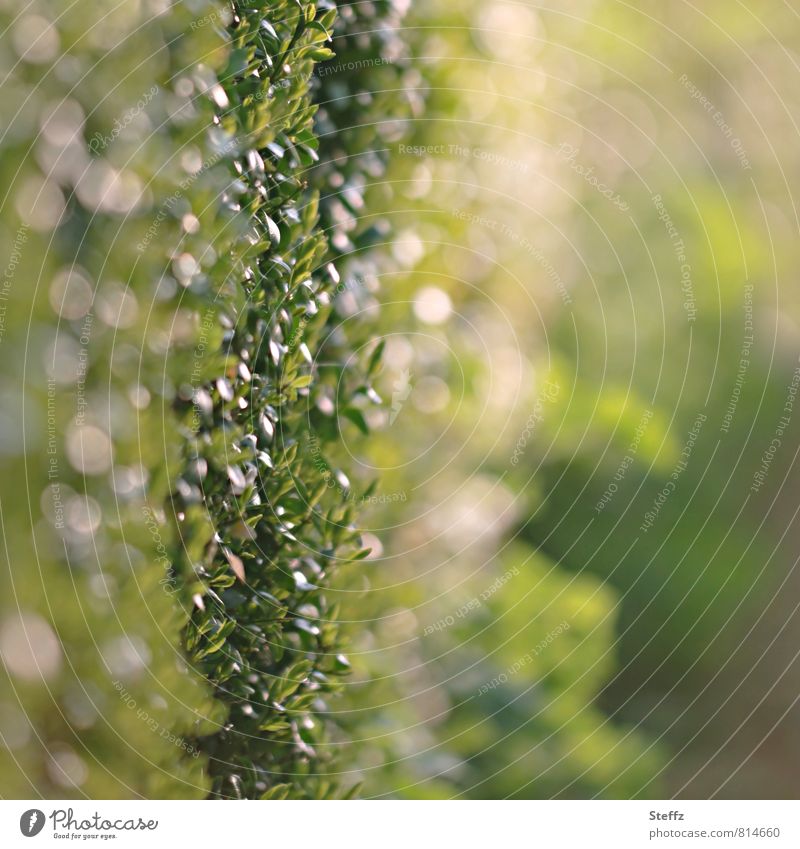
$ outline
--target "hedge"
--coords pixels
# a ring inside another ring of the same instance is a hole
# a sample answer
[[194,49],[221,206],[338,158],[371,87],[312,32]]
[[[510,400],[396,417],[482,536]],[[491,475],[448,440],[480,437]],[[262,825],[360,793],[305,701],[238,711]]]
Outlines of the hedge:
[[[339,207],[358,208],[366,161],[313,169],[319,159],[308,87],[316,62],[333,56],[327,46],[335,18],[334,5],[286,2],[255,9],[239,8],[232,22],[232,52],[220,75],[226,101],[219,111],[220,127],[240,142],[235,164],[240,175],[238,193],[227,198],[231,229],[241,225],[223,252],[236,258],[211,276],[224,282],[210,302],[221,343],[217,356],[205,355],[197,370],[199,382],[183,395],[184,467],[172,502],[182,542],[176,579],[194,601],[185,641],[193,663],[214,686],[217,697],[231,707],[227,723],[199,745],[209,754],[214,793],[221,796],[329,796],[335,784],[324,776],[337,740],[331,739],[328,700],[350,668],[336,623],[338,607],[324,590],[338,567],[368,555],[353,524],[358,500],[349,479],[328,455],[326,446],[338,440],[340,419],[362,420],[352,397],[374,395],[370,382],[378,356],[356,356],[357,345],[336,322],[332,307],[337,297],[363,280],[339,270],[331,260],[354,249],[352,216],[339,215]],[[336,193],[327,197],[324,231],[318,223],[319,194],[312,184],[335,174]],[[350,13],[344,22],[358,25],[363,16]],[[380,163],[372,161],[368,172],[375,177]],[[347,82],[337,75],[337,86],[347,91]]]
[[[348,386],[370,395],[369,361],[354,365],[342,333],[325,350],[326,369],[315,364],[334,300],[347,283],[331,260],[345,252],[350,225],[338,227],[331,211],[321,226],[313,168],[318,158],[310,80],[316,63],[332,57],[327,45],[336,13],[331,3],[179,4],[157,13],[143,7],[79,0],[66,15],[53,1],[15,19],[4,11],[0,53],[8,75],[3,110],[2,168],[6,190],[0,232],[7,263],[2,290],[3,480],[0,487],[5,560],[0,615],[2,675],[0,772],[3,796],[69,797],[328,796],[340,791],[324,777],[335,745],[325,703],[349,668],[326,589],[338,564],[362,559],[351,483],[326,455],[350,402],[333,390],[347,360]],[[359,182],[364,172],[354,166],[346,177]]]

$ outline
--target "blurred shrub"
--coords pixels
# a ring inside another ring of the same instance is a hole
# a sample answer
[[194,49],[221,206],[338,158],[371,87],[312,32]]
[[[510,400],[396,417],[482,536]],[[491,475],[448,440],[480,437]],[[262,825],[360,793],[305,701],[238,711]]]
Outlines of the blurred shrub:
[[183,284],[165,265],[189,229],[192,210],[204,210],[219,192],[220,174],[202,168],[210,109],[193,96],[206,68],[221,62],[224,40],[214,26],[192,27],[194,15],[186,4],[157,15],[154,4],[77,3],[65,16],[59,3],[36,2],[17,15],[3,10],[0,55],[7,86],[2,105],[2,173],[6,189],[0,222],[2,253],[8,263],[3,283],[1,452],[5,471],[0,487],[5,561],[0,596],[0,651],[3,661],[0,707],[0,777],[3,797],[176,797],[204,795],[209,785],[192,740],[222,718],[201,678],[189,673],[178,645],[184,621],[167,580],[169,538],[159,518],[180,444],[168,413],[197,328]]
[[[0,708],[4,796],[326,796],[335,791],[323,775],[333,747],[325,700],[349,668],[325,588],[338,563],[361,560],[350,482],[325,456],[349,401],[337,397],[335,375],[345,373],[368,394],[369,380],[342,333],[324,355],[341,365],[326,372],[316,361],[335,301],[346,289],[332,258],[342,253],[347,229],[326,212],[326,234],[318,223],[319,199],[312,170],[318,158],[310,80],[315,64],[333,56],[327,47],[336,13],[334,4],[278,1],[248,6],[194,3],[169,7],[84,4],[59,18],[55,4],[35,3],[5,29],[0,55],[12,95],[3,101],[3,166],[8,188],[0,234],[9,263],[3,289],[3,431],[1,447],[8,471],[1,492],[7,566],[0,619],[0,645],[7,682]],[[356,163],[347,172],[355,184],[376,172]],[[360,46],[380,49],[383,36]]]
[[[407,83],[417,88],[409,100],[410,136],[392,136],[398,115],[377,123],[355,115],[351,131],[369,139],[362,156],[385,150],[391,158],[386,183],[373,188],[366,206],[390,219],[388,249],[380,259],[381,310],[371,323],[385,350],[373,384],[384,405],[361,407],[371,437],[359,459],[362,469],[379,470],[380,483],[362,521],[377,543],[361,569],[349,571],[352,591],[343,605],[343,620],[350,623],[354,680],[348,684],[341,719],[355,740],[356,770],[370,796],[532,798],[636,795],[657,774],[664,754],[637,730],[611,723],[595,703],[599,692],[617,667],[614,652],[617,595],[594,578],[573,576],[532,548],[508,544],[508,532],[537,498],[537,479],[513,492],[508,485],[511,456],[548,374],[546,362],[538,366],[539,303],[551,306],[559,298],[520,240],[536,241],[519,209],[530,178],[520,179],[526,151],[516,146],[530,129],[531,112],[495,92],[515,92],[522,86],[518,66],[492,62],[473,25],[487,5],[434,3],[413,11],[405,32],[416,59]],[[378,98],[387,86],[378,78],[369,84]],[[422,92],[427,100],[424,115],[416,107]],[[534,452],[532,437],[525,463]]]
[[[739,769],[765,731],[757,719],[741,732],[756,700],[769,690],[767,714],[779,714],[794,696],[771,693],[778,673],[742,687],[765,647],[791,638],[785,631],[786,612],[770,606],[796,560],[784,510],[780,508],[799,434],[790,404],[798,367],[794,292],[781,282],[795,271],[797,246],[782,227],[789,207],[784,185],[794,150],[780,129],[798,95],[787,79],[795,66],[775,62],[773,37],[716,1],[695,15],[650,2],[637,9],[582,6],[591,37],[554,16],[546,21],[550,35],[568,47],[591,41],[614,61],[601,71],[591,62],[575,62],[568,85],[552,91],[580,121],[581,130],[566,121],[554,129],[556,152],[565,139],[583,164],[627,199],[631,212],[620,216],[588,182],[555,157],[559,178],[575,198],[555,221],[572,239],[553,254],[558,266],[575,269],[572,254],[586,263],[568,280],[575,304],[551,324],[551,341],[565,390],[542,431],[541,450],[528,457],[518,480],[535,468],[545,499],[520,523],[528,540],[575,572],[592,572],[616,587],[621,597],[619,631],[620,672],[613,677],[603,703],[618,716],[644,722],[676,745],[700,735],[678,765],[699,781],[706,780],[697,764],[712,759],[726,738],[725,754],[742,798],[762,790],[757,768]],[[755,64],[743,68],[735,54],[740,36]],[[776,435],[780,441],[766,475],[761,467]],[[729,778],[720,757],[709,770]],[[689,792],[700,796],[712,791],[698,783]],[[770,96],[761,95],[762,76],[770,81]],[[647,55],[630,45],[652,44]]]

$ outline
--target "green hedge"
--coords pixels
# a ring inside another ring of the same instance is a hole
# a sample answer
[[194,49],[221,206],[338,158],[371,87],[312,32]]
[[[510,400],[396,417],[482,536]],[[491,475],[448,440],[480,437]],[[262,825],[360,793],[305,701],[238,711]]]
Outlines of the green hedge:
[[277,2],[247,5],[180,4],[161,14],[108,2],[80,2],[62,17],[57,3],[43,3],[14,22],[4,12],[0,54],[10,74],[3,106],[2,167],[6,192],[0,234],[8,264],[2,291],[3,453],[7,471],[0,488],[5,546],[0,636],[5,678],[0,706],[0,769],[3,796],[326,796],[338,791],[323,777],[338,739],[326,718],[326,701],[349,668],[325,588],[338,564],[364,557],[353,522],[356,502],[346,476],[326,458],[339,413],[352,416],[335,384],[347,361],[348,385],[368,394],[368,363],[351,363],[348,339],[339,334],[324,351],[325,369],[315,364],[334,300],[346,283],[330,260],[346,251],[348,226],[319,222],[311,76],[316,63],[332,56],[326,45],[336,13],[332,3]]
[[[334,302],[352,283],[330,260],[352,249],[350,219],[338,220],[330,196],[325,232],[318,223],[317,149],[309,84],[316,62],[332,56],[327,46],[336,15],[332,4],[272,3],[260,8],[240,8],[231,24],[234,48],[219,75],[225,95],[219,110],[220,128],[238,143],[233,163],[239,174],[237,189],[226,198],[228,219],[212,242],[225,259],[211,274],[209,334],[217,333],[195,370],[199,378],[183,402],[184,464],[173,502],[182,544],[178,554],[177,583],[194,602],[185,640],[193,663],[214,686],[219,699],[231,706],[227,724],[200,744],[209,755],[214,792],[220,796],[327,796],[334,790],[324,775],[337,742],[326,719],[329,697],[349,670],[336,623],[338,607],[324,590],[338,566],[365,557],[354,522],[357,504],[350,481],[327,455],[326,445],[337,442],[340,419],[359,415],[350,398],[370,393],[371,358],[358,359],[344,331],[335,325]],[[339,171],[338,203],[356,204],[349,184],[363,171],[358,166]]]

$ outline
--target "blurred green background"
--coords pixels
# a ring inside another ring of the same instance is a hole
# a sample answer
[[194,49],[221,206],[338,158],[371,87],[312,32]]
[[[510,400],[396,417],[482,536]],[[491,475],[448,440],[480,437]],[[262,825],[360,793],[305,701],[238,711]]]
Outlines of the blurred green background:
[[386,343],[381,393],[388,409],[366,412],[377,435],[348,447],[365,475],[381,478],[365,523],[375,538],[372,559],[347,586],[361,686],[351,688],[349,715],[369,795],[484,797],[796,796],[798,792],[796,497],[798,342],[796,286],[797,13],[787,5],[565,2],[555,8],[511,2],[430,3],[412,7],[405,31],[427,105],[407,117],[407,137],[392,145],[389,179],[372,191],[372,210],[383,204],[395,230],[381,275],[383,312],[374,329]]
[[[394,2],[408,11],[399,33],[407,52],[352,69],[374,94],[349,95],[342,69],[317,77],[316,94],[328,119],[352,116],[351,146],[318,127],[330,160],[313,169],[331,222],[353,216],[353,240],[335,249],[371,248],[379,266],[349,256],[347,285],[334,303],[337,316],[371,353],[383,346],[376,391],[344,423],[336,467],[347,468],[370,556],[344,568],[331,595],[340,604],[354,673],[332,711],[346,733],[336,741],[343,784],[361,780],[365,797],[436,798],[800,797],[797,541],[800,355],[796,275],[800,19],[790,4],[567,0],[551,6],[506,0]],[[166,222],[148,252],[135,250],[152,217],[130,215],[140,183],[167,197],[181,184],[155,166],[185,148],[180,170],[198,176],[189,194],[210,216],[227,177],[205,170],[194,140],[208,131],[210,112],[186,110],[186,93],[163,91],[114,163],[131,171],[130,185],[112,169],[95,174],[73,217],[53,233],[68,198],[40,173],[59,164],[65,187],[87,155],[65,142],[76,126],[100,133],[152,84],[201,59],[219,66],[224,32],[209,26],[180,39],[206,4],[180,4],[161,20],[148,3],[113,6],[83,44],[85,20],[97,7],[83,2],[58,27],[64,42],[29,49],[42,24],[28,21],[0,53],[6,75],[2,173],[15,188],[0,217],[0,240],[12,281],[0,291],[3,558],[1,764],[4,796],[199,796],[209,789],[204,764],[185,743],[223,721],[206,687],[187,673],[177,650],[181,620],[158,572],[146,568],[169,489],[167,475],[144,482],[138,463],[159,467],[163,445],[139,434],[162,432],[161,417],[190,363],[197,316],[177,308],[181,293],[162,291],[160,259],[183,234],[177,219]],[[371,145],[391,163],[355,205],[342,186],[339,158],[371,155]],[[101,412],[85,445],[71,424],[82,391]],[[79,68],[55,57],[77,43],[91,69],[77,99],[55,108],[73,90]],[[108,383],[93,377],[73,390],[90,333],[94,360],[111,363]],[[89,328],[86,292],[101,275],[111,285]],[[377,126],[359,110],[375,100],[388,104]],[[55,439],[66,461],[54,471],[47,451]],[[75,303],[46,287],[68,278]],[[139,503],[146,484],[156,511],[142,517]],[[114,60],[106,58],[121,33],[134,32]],[[111,435],[123,478],[110,479]],[[4,24],[12,24],[14,3],[0,3]],[[351,47],[368,49],[369,40],[350,32]]]

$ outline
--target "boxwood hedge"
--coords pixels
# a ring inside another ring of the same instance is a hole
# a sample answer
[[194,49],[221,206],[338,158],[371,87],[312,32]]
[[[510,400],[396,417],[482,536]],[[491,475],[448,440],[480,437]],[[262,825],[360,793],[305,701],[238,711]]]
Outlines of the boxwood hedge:
[[[326,445],[337,440],[340,419],[362,420],[351,400],[355,394],[375,397],[369,380],[378,358],[357,358],[356,344],[335,321],[334,300],[359,280],[333,260],[356,251],[353,214],[362,203],[360,188],[381,169],[378,162],[343,156],[321,167],[310,93],[315,63],[334,56],[326,44],[332,36],[336,13],[332,4],[274,2],[258,8],[237,7],[230,23],[232,50],[218,77],[221,82],[216,118],[226,140],[236,140],[232,163],[239,177],[223,197],[223,222],[213,243],[221,258],[204,293],[209,309],[208,334],[216,336],[196,357],[197,383],[179,392],[184,444],[182,469],[173,491],[172,510],[182,542],[176,554],[175,582],[193,602],[185,638],[191,661],[213,685],[218,698],[231,708],[226,723],[199,744],[209,754],[214,793],[223,796],[328,796],[333,788],[324,775],[337,740],[331,739],[327,700],[349,669],[336,624],[338,607],[324,591],[338,565],[365,557],[354,522],[357,503],[347,476],[327,455]],[[320,225],[318,183],[335,187],[323,201],[325,226]],[[337,76],[336,86],[348,91],[348,83],[331,64],[318,78]],[[325,133],[336,133],[335,114],[330,102],[324,116]],[[343,25],[359,26],[364,17],[346,8]],[[361,37],[375,62],[385,57],[374,52],[376,39]]]

